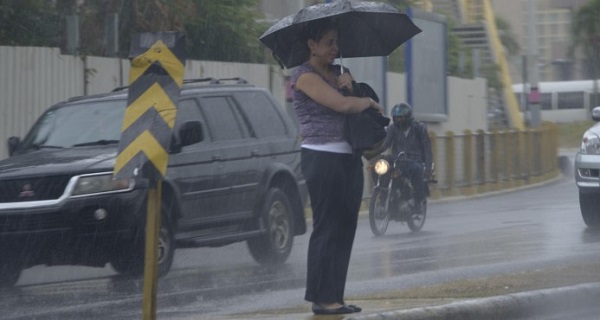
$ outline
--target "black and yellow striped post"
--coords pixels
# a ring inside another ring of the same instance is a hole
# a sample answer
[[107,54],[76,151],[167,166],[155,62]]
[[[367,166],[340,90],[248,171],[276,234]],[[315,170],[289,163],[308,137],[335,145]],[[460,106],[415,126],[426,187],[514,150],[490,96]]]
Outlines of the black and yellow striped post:
[[176,117],[176,108],[183,80],[185,57],[185,35],[181,32],[157,32],[134,35],[130,52],[131,64],[127,107],[122,126],[119,148],[114,169],[115,178],[132,178],[147,179],[151,182],[148,194],[145,253],[143,319],[156,319],[156,306],[158,263],[158,238],[161,219],[161,196],[162,180],[167,170],[169,146]]

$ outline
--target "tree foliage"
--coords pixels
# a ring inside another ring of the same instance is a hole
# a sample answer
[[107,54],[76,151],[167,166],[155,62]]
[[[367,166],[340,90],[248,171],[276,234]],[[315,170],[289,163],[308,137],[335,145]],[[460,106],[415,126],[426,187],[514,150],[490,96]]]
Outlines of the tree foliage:
[[519,44],[515,36],[512,31],[511,25],[504,19],[496,15],[495,19],[498,32],[501,42],[505,49],[506,49],[507,55],[511,55],[511,56],[519,54],[520,48]]
[[587,4],[579,8],[576,12],[571,26],[572,42],[571,55],[573,55],[574,50],[577,48],[582,48],[588,62],[588,67],[591,71],[591,75],[595,80],[600,73],[600,19],[597,18],[600,16],[600,0],[590,0]]
[[109,16],[119,13],[118,37],[119,41],[119,56],[127,57],[132,35],[141,32],[172,31],[182,31],[186,32],[187,54],[189,59],[252,62],[262,62],[264,54],[263,49],[259,46],[258,37],[268,27],[259,22],[263,17],[257,8],[259,0],[99,0],[92,1],[64,0],[0,0],[0,45],[66,47],[66,18],[70,15],[78,15],[80,40],[78,51],[80,55],[96,55],[101,56],[111,54],[106,51],[105,25]]
[[55,46],[59,41],[59,35],[62,30],[61,25],[62,22],[55,8],[49,1],[41,0],[0,0],[0,45],[8,45],[15,46],[19,45],[38,46]]
[[259,36],[269,27],[257,21],[264,16],[257,10],[259,0],[222,0],[218,1],[206,0],[193,0],[196,7],[196,13],[185,18],[184,24],[188,42],[188,55],[198,57],[204,60],[218,60],[248,62],[255,62],[262,61],[264,52],[258,40]]

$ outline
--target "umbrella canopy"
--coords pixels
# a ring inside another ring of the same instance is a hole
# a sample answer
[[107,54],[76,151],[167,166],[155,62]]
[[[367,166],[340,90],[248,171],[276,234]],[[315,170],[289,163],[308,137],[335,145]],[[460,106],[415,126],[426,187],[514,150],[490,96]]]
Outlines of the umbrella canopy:
[[389,4],[380,2],[340,0],[333,2],[314,5],[301,9],[298,13],[282,18],[275,23],[258,39],[273,51],[273,55],[284,67],[291,68],[297,66],[308,60],[308,49],[304,40],[300,37],[311,24],[323,19],[332,19],[338,27],[338,35],[339,57],[357,57],[386,56],[422,30],[415,25],[406,14]]

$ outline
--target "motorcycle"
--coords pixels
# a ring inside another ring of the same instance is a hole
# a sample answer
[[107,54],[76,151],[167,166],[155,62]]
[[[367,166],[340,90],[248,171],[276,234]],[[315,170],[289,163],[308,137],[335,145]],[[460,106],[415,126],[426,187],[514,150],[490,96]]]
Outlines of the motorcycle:
[[371,230],[376,237],[385,234],[390,220],[406,223],[411,231],[415,232],[420,231],[423,227],[425,222],[427,209],[427,199],[430,195],[429,184],[438,182],[434,179],[433,167],[431,176],[424,179],[424,196],[421,205],[422,210],[418,213],[415,209],[414,196],[414,189],[409,178],[401,171],[402,162],[413,161],[408,159],[408,155],[404,152],[400,152],[397,156],[386,156],[376,161],[374,165],[371,169],[374,173],[374,181],[375,185],[372,194],[369,207],[369,218]]

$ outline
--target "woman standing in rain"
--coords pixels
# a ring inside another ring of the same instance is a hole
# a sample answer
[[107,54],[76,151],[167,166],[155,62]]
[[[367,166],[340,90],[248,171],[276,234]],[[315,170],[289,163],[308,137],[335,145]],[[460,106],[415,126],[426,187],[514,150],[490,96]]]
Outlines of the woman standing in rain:
[[345,113],[358,113],[368,108],[373,108],[383,113],[383,108],[371,98],[364,98],[345,96],[341,92],[352,92],[353,79],[348,71],[342,72],[333,63],[338,54],[338,31],[330,19],[310,24],[306,29],[301,38],[308,48],[307,61],[295,69],[291,81],[293,90],[294,108],[301,127],[300,132],[303,139],[301,156],[302,170],[306,178],[313,215],[313,230],[309,241],[307,268],[307,281],[305,299],[312,303],[312,309],[315,314],[344,314],[362,311],[359,307],[345,304],[344,297],[345,286],[349,263],[357,225],[358,213],[362,199],[363,181],[363,168],[360,154],[353,154],[350,144],[344,139],[343,130]]

